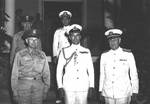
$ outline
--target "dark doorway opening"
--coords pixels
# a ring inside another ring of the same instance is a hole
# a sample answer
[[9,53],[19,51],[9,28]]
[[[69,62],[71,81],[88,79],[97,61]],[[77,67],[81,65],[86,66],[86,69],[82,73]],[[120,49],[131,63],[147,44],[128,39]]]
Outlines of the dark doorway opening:
[[72,14],[72,18],[71,23],[73,23],[80,24],[81,26],[82,20],[82,2],[55,2],[45,1],[43,5],[44,5],[44,14],[43,12],[44,16],[44,21],[45,29],[46,33],[44,34],[43,49],[46,53],[48,55],[52,55],[52,50],[53,36],[56,29],[61,27],[61,23],[58,16],[59,12],[64,11],[62,10],[67,10],[71,12]]

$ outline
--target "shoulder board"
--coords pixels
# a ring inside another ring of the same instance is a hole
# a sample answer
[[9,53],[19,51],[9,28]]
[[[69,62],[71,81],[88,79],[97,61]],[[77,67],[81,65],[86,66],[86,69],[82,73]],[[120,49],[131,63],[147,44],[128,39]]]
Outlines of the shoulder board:
[[68,47],[61,48],[64,50],[70,47],[71,46],[66,46]]
[[61,50],[65,59],[66,59],[65,52],[65,48],[66,50],[69,46],[70,47],[69,45],[68,47],[61,48],[63,49]]
[[123,48],[123,51],[126,52],[131,52],[131,49],[127,49]]
[[104,51],[102,52],[105,53],[106,53],[110,50],[106,50]]
[[84,54],[85,53],[90,53],[86,51],[80,51],[80,53]]
[[62,28],[63,27],[59,27],[58,29],[57,27],[57,30],[61,30]]
[[45,59],[44,58],[45,54],[44,56],[45,53],[43,51],[39,50],[38,49],[37,54],[41,59]]

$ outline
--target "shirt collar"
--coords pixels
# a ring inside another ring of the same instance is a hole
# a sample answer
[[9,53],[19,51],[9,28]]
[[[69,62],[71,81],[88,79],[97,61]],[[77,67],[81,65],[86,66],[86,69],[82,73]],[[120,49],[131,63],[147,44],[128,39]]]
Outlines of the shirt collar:
[[71,25],[66,25],[68,26],[63,26],[64,29],[66,29]]
[[122,50],[120,46],[118,49],[114,50],[111,49],[110,51],[113,53],[117,53],[121,51]]
[[74,45],[76,44],[72,44],[71,47],[76,50],[79,49],[80,45],[81,44]]

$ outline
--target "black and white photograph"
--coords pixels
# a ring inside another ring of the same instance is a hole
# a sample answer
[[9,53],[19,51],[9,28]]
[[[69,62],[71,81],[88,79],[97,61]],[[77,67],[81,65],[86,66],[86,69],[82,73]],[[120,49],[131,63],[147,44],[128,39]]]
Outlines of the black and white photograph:
[[150,34],[150,0],[0,0],[0,104],[150,104]]

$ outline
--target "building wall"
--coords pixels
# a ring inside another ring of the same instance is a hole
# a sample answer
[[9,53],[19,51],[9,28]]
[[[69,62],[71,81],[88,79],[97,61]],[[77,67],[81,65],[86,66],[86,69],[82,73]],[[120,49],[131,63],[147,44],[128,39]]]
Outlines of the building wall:
[[88,28],[96,30],[94,29],[98,29],[98,30],[103,27],[103,0],[87,0],[87,20]]
[[103,41],[105,40],[104,37],[103,30],[104,32],[104,21],[103,16],[104,18],[103,4],[103,0],[87,0],[87,27],[88,35],[90,39],[89,40],[89,46],[91,50],[93,55],[98,55],[99,53],[100,51],[101,53],[102,48],[105,46]]
[[23,14],[25,15],[29,15],[34,16],[35,14],[35,13],[39,12],[39,6],[38,8],[39,4],[39,0],[16,0],[16,1],[15,5],[17,6],[15,6],[17,10],[18,9],[20,8],[23,9]]

